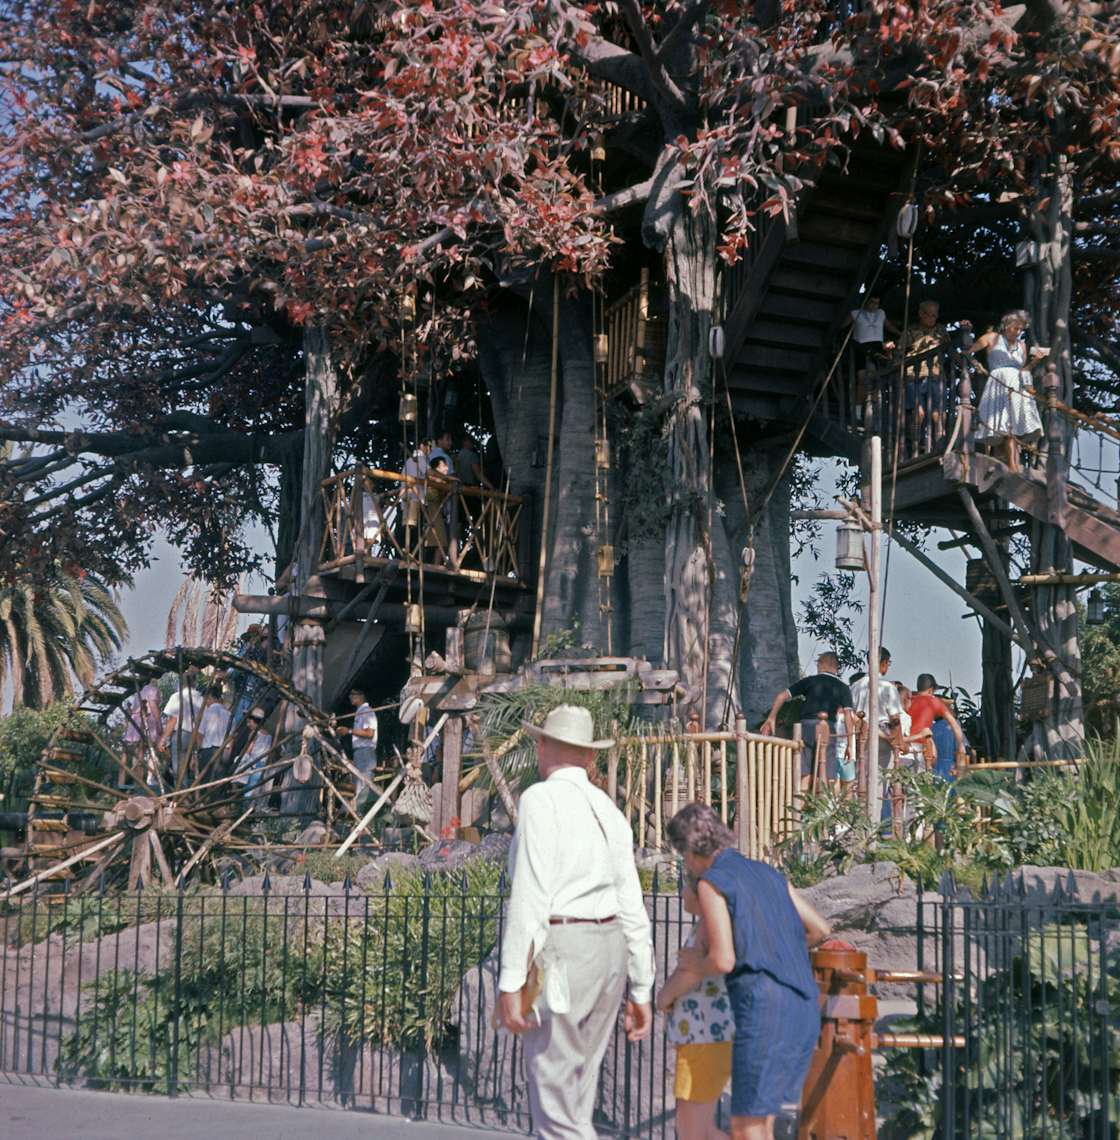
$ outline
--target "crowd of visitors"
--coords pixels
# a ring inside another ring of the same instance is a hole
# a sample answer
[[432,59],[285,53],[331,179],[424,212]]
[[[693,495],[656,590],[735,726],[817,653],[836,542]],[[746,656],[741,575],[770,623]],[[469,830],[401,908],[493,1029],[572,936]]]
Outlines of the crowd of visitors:
[[155,679],[149,680],[122,704],[124,761],[117,780],[121,787],[142,775],[151,789],[179,786],[188,778],[204,781],[230,777],[248,793],[258,786],[273,754],[274,729],[270,730],[277,703],[266,680],[250,667],[253,662],[264,663],[268,658],[270,633],[265,625],[253,625],[240,637],[237,654],[245,667],[204,671],[190,662],[172,680],[170,691],[163,700]]
[[919,302],[915,323],[901,331],[882,310],[880,297],[868,293],[859,308],[850,311],[845,325],[851,325],[851,346],[856,379],[855,401],[857,418],[878,372],[885,372],[890,379],[880,393],[886,411],[893,422],[894,376],[899,375],[903,384],[901,418],[903,457],[909,457],[946,438],[948,419],[954,401],[959,398],[946,363],[935,350],[952,347],[973,357],[983,353],[986,367],[973,381],[973,389],[979,394],[974,417],[976,439],[1015,470],[1020,469],[1020,451],[1035,452],[1043,432],[1038,402],[1031,393],[1035,386],[1033,371],[1048,355],[1048,348],[1029,344],[1029,316],[1024,310],[1013,310],[977,338],[968,319],[956,321],[953,328],[941,321],[939,303],[929,298]]
[[[863,673],[855,673],[846,684],[839,676],[839,658],[831,651],[819,655],[816,674],[804,677],[776,695],[760,731],[769,736],[775,733],[780,709],[790,700],[801,699],[797,714],[804,744],[801,767],[802,789],[817,785],[823,777],[840,794],[855,794],[859,740],[865,732],[869,708],[870,679]],[[877,684],[877,756],[880,770],[885,773],[896,764],[915,769],[926,768],[947,781],[955,777],[958,764],[966,758],[967,740],[949,702],[937,695],[938,683],[928,671],[919,675],[914,692],[901,682],[888,679],[892,656],[886,647],[880,648]],[[826,735],[822,750],[818,745],[818,731],[823,724]]]

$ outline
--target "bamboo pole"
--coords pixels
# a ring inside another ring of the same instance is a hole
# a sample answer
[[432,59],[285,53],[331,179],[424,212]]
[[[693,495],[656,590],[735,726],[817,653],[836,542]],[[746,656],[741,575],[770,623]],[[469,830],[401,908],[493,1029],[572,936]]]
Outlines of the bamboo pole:
[[[680,809],[680,778],[678,745],[674,741],[672,762],[671,805],[674,816]],[[690,744],[685,748],[692,748]]]
[[726,825],[728,821],[728,776],[727,747],[725,741],[720,741],[720,768],[721,820]]
[[713,760],[711,742],[705,742],[703,747],[704,763],[704,772],[703,777],[704,791],[703,800],[706,805],[711,806],[712,802],[712,766]]
[[736,750],[737,772],[736,822],[740,851],[749,857],[751,849],[749,824],[750,816],[750,788],[748,774],[748,743],[745,737],[745,719],[741,716],[736,718]]
[[654,846],[656,850],[662,850],[663,800],[663,787],[662,760],[661,755],[655,753],[654,762]]

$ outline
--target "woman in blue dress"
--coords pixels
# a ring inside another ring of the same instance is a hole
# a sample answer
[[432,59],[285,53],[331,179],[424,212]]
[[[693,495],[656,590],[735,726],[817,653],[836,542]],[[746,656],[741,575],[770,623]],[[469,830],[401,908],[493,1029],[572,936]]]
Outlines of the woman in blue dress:
[[734,836],[710,806],[694,803],[685,806],[668,824],[668,837],[690,873],[698,877],[700,909],[709,949],[681,950],[680,963],[700,975],[724,974],[736,1025],[732,1061],[731,1140],[773,1140],[773,1118],[785,1104],[798,1101],[820,1030],[819,990],[810,965],[807,946],[828,936],[829,925],[790,886],[780,873],[763,863],[747,859],[734,849]]

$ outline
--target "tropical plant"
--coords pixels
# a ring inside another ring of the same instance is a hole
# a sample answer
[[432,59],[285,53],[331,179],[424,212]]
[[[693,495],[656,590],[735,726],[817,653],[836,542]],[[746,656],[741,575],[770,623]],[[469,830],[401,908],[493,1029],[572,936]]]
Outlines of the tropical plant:
[[4,796],[4,809],[14,811],[24,810],[32,784],[35,766],[53,733],[76,716],[73,706],[66,702],[57,702],[42,708],[17,708],[9,715],[0,718],[0,791]]
[[92,683],[97,666],[119,648],[127,631],[126,621],[110,591],[90,575],[57,574],[44,579],[16,578],[0,586],[0,686],[10,685],[12,708],[22,705],[39,708],[73,693],[76,681],[83,686]]
[[[625,686],[603,690],[582,690],[535,682],[515,692],[484,694],[479,703],[479,727],[488,748],[498,753],[502,774],[515,791],[524,788],[535,778],[535,751],[532,740],[523,735],[510,747],[510,742],[520,730],[523,722],[541,723],[550,710],[562,704],[576,705],[590,710],[596,737],[613,738],[634,733],[638,727],[632,712],[633,690]],[[476,759],[481,760],[481,754],[474,752]],[[482,777],[489,781],[489,772]]]
[[[1037,1135],[1065,1138],[1112,1135],[1107,1122],[1115,1117],[1120,1082],[1120,1026],[1099,1012],[1120,1004],[1120,959],[1113,950],[1102,962],[1102,948],[1083,926],[1052,923],[1026,936],[1020,952],[1007,969],[992,970],[970,993],[956,992],[956,1022],[969,1028],[963,1069],[957,1075],[954,1101],[958,1134],[984,1138]],[[895,1083],[896,1101],[901,1107],[880,1132],[888,1140],[930,1140],[944,1131],[941,1065],[929,1067],[919,1051],[902,1049],[888,1053],[887,1078]],[[892,1024],[892,1029],[939,1034],[945,1025],[942,1014]]]

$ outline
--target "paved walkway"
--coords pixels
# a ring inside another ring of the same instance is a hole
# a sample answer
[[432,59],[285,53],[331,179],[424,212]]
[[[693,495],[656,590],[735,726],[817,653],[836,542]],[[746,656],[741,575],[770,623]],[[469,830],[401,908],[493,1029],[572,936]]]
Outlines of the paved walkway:
[[119,1140],[123,1136],[146,1136],[155,1140],[301,1140],[328,1135],[330,1140],[505,1140],[511,1140],[513,1134],[436,1124],[420,1123],[365,1112],[246,1103],[195,1097],[167,1098],[141,1094],[135,1095],[9,1083],[0,1075],[0,1136],[5,1140]]

